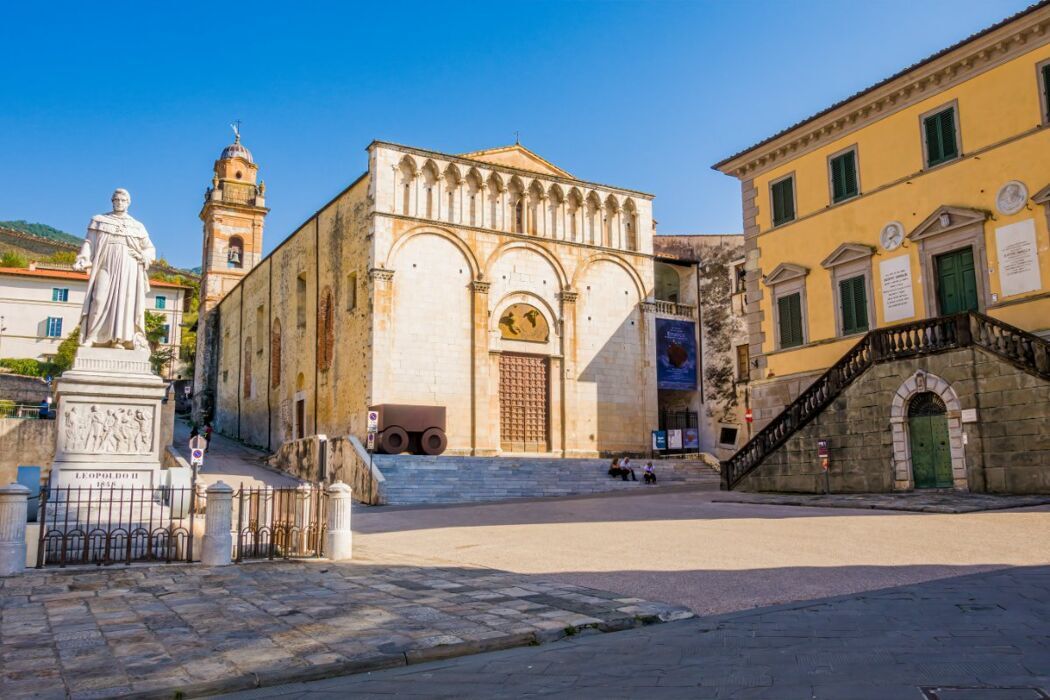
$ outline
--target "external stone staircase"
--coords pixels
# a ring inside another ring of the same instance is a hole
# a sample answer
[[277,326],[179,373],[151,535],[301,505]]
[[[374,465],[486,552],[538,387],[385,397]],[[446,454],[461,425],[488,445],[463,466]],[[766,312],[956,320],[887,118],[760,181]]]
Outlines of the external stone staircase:
[[[645,460],[632,460],[638,480],[625,482],[607,475],[610,459],[569,459],[534,457],[474,457],[403,455],[374,455],[374,463],[384,478],[379,501],[388,505],[442,504],[491,501],[519,498],[551,497],[626,491],[642,493],[655,487],[645,485],[642,476]],[[704,462],[693,460],[656,460],[657,487],[686,486],[717,488],[720,476]]]

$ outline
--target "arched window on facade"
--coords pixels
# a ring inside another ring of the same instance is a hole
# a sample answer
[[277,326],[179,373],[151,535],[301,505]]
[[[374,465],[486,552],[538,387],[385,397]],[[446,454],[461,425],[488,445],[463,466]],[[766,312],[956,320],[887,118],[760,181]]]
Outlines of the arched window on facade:
[[454,223],[454,192],[450,189],[447,195],[447,221],[450,223]]
[[476,200],[477,198],[475,194],[471,194],[470,200],[469,225],[474,226],[478,225],[477,224],[476,219]]
[[271,347],[270,359],[271,365],[271,388],[276,388],[280,386],[281,382],[281,372],[282,354],[281,325],[279,319],[274,319],[271,332],[271,337],[270,341]]
[[402,214],[408,215],[409,211],[410,199],[410,186],[409,182],[405,182],[403,186],[402,207]]
[[524,203],[523,205],[524,197],[520,195],[515,205],[514,214],[514,231],[517,233],[524,233]]
[[322,293],[318,310],[317,337],[317,361],[320,371],[326,371],[331,368],[334,354],[334,298],[330,287],[325,287]]
[[227,256],[227,267],[232,268],[243,268],[244,245],[243,240],[240,236],[232,236],[229,240]]
[[666,263],[656,262],[654,265],[654,295],[657,300],[673,302],[677,303],[680,299],[680,287],[681,283],[679,274],[675,267]]
[[636,251],[639,249],[638,242],[638,220],[637,211],[633,201],[628,199],[624,206],[623,212],[624,218],[624,245],[627,250]]

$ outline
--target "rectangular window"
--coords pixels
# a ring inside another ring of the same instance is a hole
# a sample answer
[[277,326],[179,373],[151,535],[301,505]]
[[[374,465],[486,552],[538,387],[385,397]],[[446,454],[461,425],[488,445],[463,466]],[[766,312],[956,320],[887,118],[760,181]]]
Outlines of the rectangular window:
[[731,446],[735,446],[737,440],[738,430],[737,428],[727,427],[720,427],[719,443],[721,444]]
[[925,117],[923,121],[926,147],[927,167],[931,167],[955,159],[959,154],[955,116],[955,107],[950,107],[932,115]]
[[350,273],[347,278],[347,300],[346,309],[349,311],[355,310],[357,303],[357,277],[356,273]]
[[1043,116],[1044,122],[1050,122],[1050,61],[1041,66],[1040,73],[1041,83],[1040,88],[1042,92],[1043,98],[1042,104],[1043,108]]
[[296,291],[297,327],[302,329],[306,327],[306,280],[304,275],[297,276]]
[[169,344],[170,328],[170,324],[164,324],[162,327],[162,334],[159,341],[161,345],[165,345]]
[[798,346],[803,343],[802,315],[801,306],[801,293],[797,292],[777,298],[778,321],[780,333],[780,348],[788,348]]
[[52,302],[67,302],[68,300],[69,288],[53,288],[52,293]]
[[867,331],[869,327],[868,322],[865,279],[863,275],[839,281],[839,287],[842,333],[846,335]]
[[773,225],[776,226],[795,220],[795,214],[793,185],[793,176],[783,179],[771,185],[771,191],[773,215]]
[[733,287],[733,293],[740,293],[746,291],[746,271],[744,262],[739,262],[732,265],[733,277],[732,281]]
[[746,344],[736,346],[737,364],[737,381],[747,381],[749,378],[749,346]]
[[[255,317],[256,337],[262,339],[266,337],[266,317],[264,304],[257,306]],[[258,354],[262,354],[264,349],[264,343],[260,342],[256,352]]]
[[832,194],[832,202],[837,203],[859,195],[856,160],[856,150],[851,150],[829,160]]
[[62,331],[63,319],[56,317],[48,317],[46,324],[46,329],[47,337],[52,338],[60,338],[62,335]]
[[165,296],[155,296],[155,308],[161,310],[165,309],[167,300]]

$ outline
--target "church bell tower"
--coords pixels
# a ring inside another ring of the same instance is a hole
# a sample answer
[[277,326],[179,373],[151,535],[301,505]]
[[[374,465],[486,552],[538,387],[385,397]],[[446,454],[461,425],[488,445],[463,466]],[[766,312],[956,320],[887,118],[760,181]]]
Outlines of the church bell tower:
[[236,140],[225,148],[214,164],[211,186],[205,192],[204,203],[199,215],[203,223],[203,242],[199,314],[197,333],[197,351],[194,376],[194,418],[198,423],[210,419],[214,398],[214,387],[218,355],[218,303],[262,258],[264,219],[269,210],[265,207],[265,184],[258,179],[258,169],[249,150],[241,144],[239,125],[233,125]]
[[239,130],[235,125],[235,141],[224,149],[215,164],[211,187],[206,191],[204,204],[200,214],[204,230],[201,291],[201,313],[212,307],[250,271],[262,258],[262,243],[264,219],[269,210],[265,206],[265,184],[257,179],[258,169],[249,150],[241,144]]

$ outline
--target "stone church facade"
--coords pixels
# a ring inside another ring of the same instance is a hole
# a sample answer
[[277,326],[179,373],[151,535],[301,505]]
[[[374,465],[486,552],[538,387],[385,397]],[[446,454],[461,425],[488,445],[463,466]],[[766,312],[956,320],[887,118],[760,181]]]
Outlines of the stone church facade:
[[316,434],[365,436],[366,407],[386,403],[435,405],[447,408],[448,454],[548,453],[568,457],[647,452],[660,412],[655,366],[656,318],[695,317],[695,307],[654,303],[652,195],[579,180],[519,145],[457,156],[377,141],[368,146],[368,170],[305,222],[267,257],[255,261],[202,322],[203,376],[197,390],[218,431],[273,450],[287,441]]

